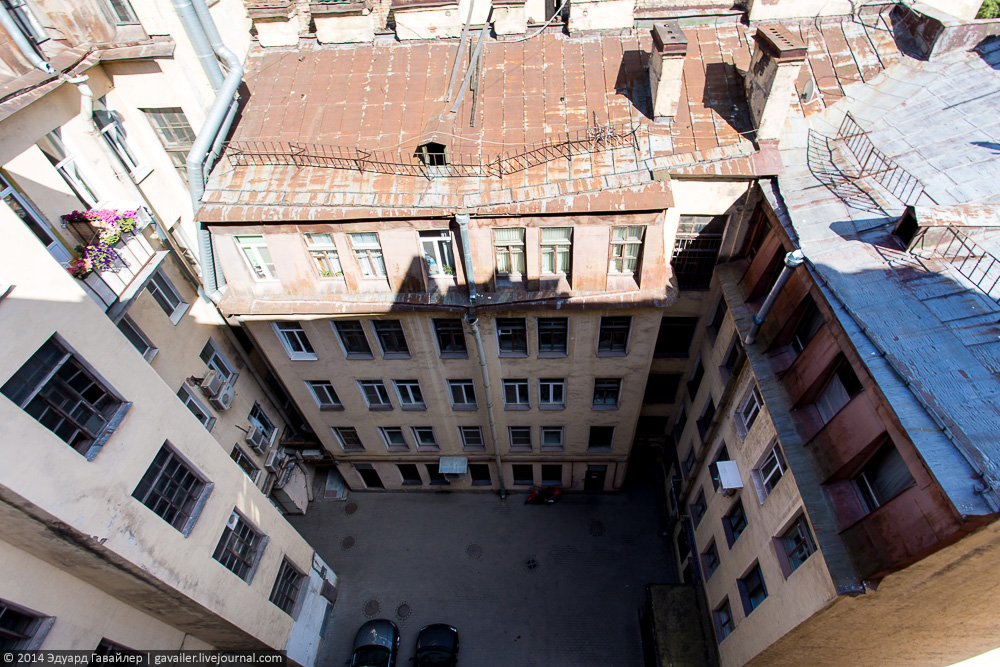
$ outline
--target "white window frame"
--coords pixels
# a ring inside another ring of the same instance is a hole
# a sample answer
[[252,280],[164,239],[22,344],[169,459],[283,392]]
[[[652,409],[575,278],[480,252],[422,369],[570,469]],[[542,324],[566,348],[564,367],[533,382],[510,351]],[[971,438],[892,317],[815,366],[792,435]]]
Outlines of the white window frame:
[[115,153],[128,170],[133,181],[137,183],[150,173],[151,169],[142,153],[128,143],[127,136],[120,121],[121,115],[108,106],[104,97],[95,100],[94,111],[95,118],[100,126],[102,116],[106,116],[108,122],[101,127],[100,132],[103,138]]
[[[410,451],[410,447],[402,427],[379,427],[379,431],[387,450],[396,452],[403,451]],[[390,430],[398,433],[401,440],[401,444],[393,443],[388,433]]]
[[270,442],[278,428],[277,424],[273,421],[258,402],[255,401],[248,416],[248,422],[252,425],[257,426],[264,434],[265,438],[265,442]]
[[[385,278],[387,274],[384,256],[381,247],[380,239],[377,232],[365,232],[363,233],[352,233],[348,234],[352,249],[358,262],[363,278]],[[369,235],[376,237],[374,242],[362,239],[362,238]]]
[[[129,1],[127,0],[105,0],[105,3],[113,15],[117,25],[136,25],[140,23]],[[128,15],[124,16],[122,14],[123,12]]]
[[318,408],[322,411],[343,410],[343,406],[331,382],[324,380],[318,381],[304,381],[316,403]]
[[[355,427],[330,427],[342,451],[348,453],[365,451],[365,448],[360,436]],[[351,431],[358,442],[358,447],[346,448],[344,436],[341,432],[342,430],[347,431],[347,430]]]
[[[271,323],[273,329],[277,338],[288,355],[290,360],[296,361],[303,360],[316,360],[318,357],[301,323],[297,321],[281,321]],[[295,349],[296,345],[293,345],[292,336],[294,336],[298,347],[303,348],[300,350]]]
[[[357,383],[363,397],[367,405],[369,410],[389,410],[393,409],[387,388],[382,380],[358,380]],[[379,402],[375,403],[371,402],[369,394],[365,388],[371,388],[377,395]]]
[[[256,484],[260,476],[261,470],[252,459],[238,444],[234,444],[234,447],[229,456],[251,480]],[[252,469],[252,473],[245,468],[240,461],[245,461]]]
[[[508,447],[510,452],[534,452],[533,430],[530,426],[508,426]],[[514,432],[527,432],[527,445],[521,444],[515,444],[515,439]]]
[[401,409],[406,410],[426,410],[426,404],[424,401],[422,390],[420,386],[419,380],[392,380],[400,403]]
[[451,236],[450,232],[446,230],[419,231],[418,234],[421,248],[421,252],[428,275],[436,277],[455,276],[456,268]]
[[[527,379],[503,379],[502,384],[505,410],[526,410],[530,409],[530,385]],[[513,387],[516,394],[516,402],[508,402],[508,387]]]
[[[616,226],[611,228],[611,235],[608,273],[618,275],[635,275],[641,267],[642,249],[644,240],[645,226]],[[621,238],[616,238],[617,230],[623,230]],[[633,268],[627,268],[631,262]]]
[[[775,539],[776,548],[780,549],[783,565],[787,568],[784,573],[786,578],[793,572],[805,563],[812,554],[816,553],[817,549],[816,541],[806,518],[804,514],[799,514],[792,521]],[[792,554],[804,543],[807,552],[804,558],[797,562],[792,558]]]
[[313,260],[313,264],[322,279],[343,279],[343,268],[339,258],[339,254],[331,234],[327,233],[304,233],[303,237],[309,253]]
[[254,280],[260,282],[277,280],[276,269],[264,236],[260,234],[249,234],[245,235],[233,235],[234,242],[240,250]]
[[[572,265],[572,227],[542,227],[540,231],[541,261],[541,275],[549,275],[564,276],[570,274]],[[546,239],[546,231],[565,233],[565,236],[556,236],[552,234],[554,238]],[[547,259],[551,262],[551,269],[547,268]],[[564,269],[559,267],[563,260],[565,265]]]
[[[524,228],[507,227],[505,228],[497,228],[493,230],[496,269],[497,275],[515,279],[523,275],[526,271],[525,246],[525,235]],[[502,240],[497,240],[497,232],[502,230],[520,232],[520,239]],[[505,262],[508,270],[501,268]]]
[[[72,256],[53,231],[48,221],[27,199],[6,177],[0,174],[0,197],[7,205],[25,224],[45,246],[52,256],[64,266],[68,263]],[[19,213],[18,208],[23,212],[23,216]],[[48,238],[43,239],[42,235]],[[10,200],[17,206],[15,207]]]
[[[196,396],[187,384],[183,384],[178,391],[178,397],[185,406],[200,423],[210,432],[211,432],[217,420],[209,410]],[[192,409],[192,407],[198,410]]]
[[788,471],[784,455],[777,441],[773,441],[771,445],[751,473],[761,505],[766,500],[780,480]]
[[[421,426],[419,427],[411,427],[412,436],[418,451],[439,451],[440,447],[435,434],[433,427],[429,426]],[[420,433],[429,433],[430,439],[426,441]]]
[[[211,337],[206,343],[199,356],[209,369],[217,371],[220,375],[224,377],[228,384],[234,382],[237,375],[232,364]],[[207,359],[203,356],[207,348],[210,352]]]
[[[122,333],[130,343],[132,343],[147,362],[151,362],[158,352],[158,350],[129,316],[125,316],[120,319],[117,326]],[[146,346],[145,351],[136,346],[136,342],[125,330],[126,326],[133,333],[135,337]]]
[[[478,404],[475,389],[475,383],[471,380],[458,379],[456,380],[448,380],[449,390],[449,396],[453,410],[478,410]],[[455,403],[455,388],[460,387],[463,394],[468,398],[470,391],[473,402]]]
[[734,419],[738,434],[742,442],[745,439],[750,429],[759,417],[764,407],[764,402],[755,383],[747,393],[734,414]]
[[[562,426],[542,426],[540,430],[541,435],[540,442],[541,451],[563,451],[565,444],[565,428]],[[558,433],[559,437],[559,440],[558,444],[546,444],[546,433]]]
[[[180,321],[188,308],[188,304],[181,296],[170,280],[164,275],[162,271],[158,270],[151,275],[149,280],[146,285],[146,289],[175,326]],[[156,298],[156,292],[160,293],[166,302],[177,302],[169,313],[160,300]]]
[[[565,409],[566,405],[566,379],[539,379],[538,383],[539,387],[539,409]],[[559,400],[553,398],[556,388],[558,388]]]
[[[478,426],[459,426],[458,428],[462,444],[463,451],[485,451],[486,444],[483,432],[482,427]],[[478,443],[470,443],[468,433],[476,433],[478,438]]]

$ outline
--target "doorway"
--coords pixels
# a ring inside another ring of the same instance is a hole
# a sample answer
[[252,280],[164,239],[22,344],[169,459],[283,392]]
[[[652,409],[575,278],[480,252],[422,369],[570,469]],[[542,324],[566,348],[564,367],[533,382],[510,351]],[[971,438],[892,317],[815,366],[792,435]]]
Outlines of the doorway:
[[607,465],[588,465],[584,483],[584,491],[603,491],[605,487],[605,483],[607,471]]

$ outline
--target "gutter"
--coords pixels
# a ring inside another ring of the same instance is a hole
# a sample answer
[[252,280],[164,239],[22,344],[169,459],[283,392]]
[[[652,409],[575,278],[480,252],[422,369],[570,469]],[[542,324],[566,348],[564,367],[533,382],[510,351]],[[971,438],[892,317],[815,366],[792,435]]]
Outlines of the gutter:
[[55,70],[45,59],[40,56],[19,27],[7,8],[3,6],[3,10],[0,13],[0,24],[8,33],[20,52],[30,63],[34,67],[48,74],[56,74]]

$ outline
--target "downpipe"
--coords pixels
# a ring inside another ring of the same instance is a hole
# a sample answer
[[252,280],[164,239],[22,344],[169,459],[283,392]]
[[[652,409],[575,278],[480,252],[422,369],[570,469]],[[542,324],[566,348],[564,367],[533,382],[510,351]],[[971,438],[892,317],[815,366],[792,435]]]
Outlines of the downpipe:
[[52,66],[43,58],[37,53],[34,47],[23,33],[14,19],[10,14],[9,10],[4,7],[0,13],[0,24],[8,33],[20,52],[30,63],[34,67],[48,74],[54,75],[56,72]]
[[791,276],[795,268],[801,265],[805,259],[804,254],[801,248],[786,254],[782,271],[758,312],[753,317],[753,325],[744,340],[744,344],[753,344],[760,329],[766,321],[767,316],[770,310],[785,284]]

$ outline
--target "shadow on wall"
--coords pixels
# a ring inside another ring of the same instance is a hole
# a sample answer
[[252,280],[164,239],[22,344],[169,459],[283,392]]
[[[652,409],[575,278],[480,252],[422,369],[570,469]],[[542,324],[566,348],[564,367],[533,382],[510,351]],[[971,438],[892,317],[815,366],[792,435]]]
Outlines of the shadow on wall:
[[629,50],[624,52],[615,84],[615,92],[624,96],[631,101],[636,110],[648,119],[653,120],[648,68],[650,56],[648,52],[637,50]]
[[705,68],[705,84],[702,105],[712,110],[735,130],[742,133],[748,133],[753,130],[750,120],[743,85],[744,78],[734,64],[722,62],[708,63]]

